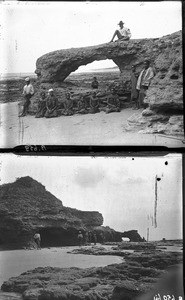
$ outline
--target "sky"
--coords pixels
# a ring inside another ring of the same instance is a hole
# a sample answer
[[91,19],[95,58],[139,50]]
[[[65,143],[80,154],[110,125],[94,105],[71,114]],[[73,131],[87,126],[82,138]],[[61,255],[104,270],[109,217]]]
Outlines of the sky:
[[[138,231],[141,236],[146,238],[147,226],[150,232],[149,240],[159,240],[163,238],[170,239],[182,238],[182,158],[180,154],[172,154],[165,157],[124,157],[78,157],[18,156],[11,154],[0,154],[0,172],[1,184],[12,182],[18,177],[29,176],[43,184],[46,188],[49,191],[62,201],[63,205],[85,211],[98,211],[103,214],[104,222],[103,226],[108,226],[121,232],[134,229]],[[152,216],[154,216],[155,188],[155,177],[156,175],[162,179],[158,183],[157,229],[152,226]],[[168,164],[164,164],[167,160]]]
[[[62,49],[90,46],[106,43],[110,41],[115,30],[119,28],[118,23],[121,19],[125,23],[125,27],[130,28],[133,39],[144,38],[157,38],[178,31],[182,29],[181,5],[181,1],[134,2],[118,1],[99,2],[81,1],[72,2],[36,1],[25,1],[21,2],[17,1],[1,1],[0,19],[1,31],[0,47],[3,51],[0,57],[0,73],[13,73],[34,72],[36,68],[35,65],[37,58],[49,52]],[[116,66],[112,60],[107,60],[103,61],[95,62],[86,66],[81,66],[77,71],[82,71],[99,68],[111,67]]]

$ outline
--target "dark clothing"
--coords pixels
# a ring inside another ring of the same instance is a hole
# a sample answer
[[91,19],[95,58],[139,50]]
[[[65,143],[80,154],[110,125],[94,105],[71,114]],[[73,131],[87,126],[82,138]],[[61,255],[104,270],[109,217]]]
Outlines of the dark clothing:
[[31,102],[30,100],[32,96],[32,94],[27,94],[24,96],[25,100],[23,106],[23,110],[21,116],[25,116],[28,112],[29,106]]
[[83,243],[83,235],[82,234],[78,234],[78,241],[80,247]]
[[46,108],[46,100],[45,99],[41,99],[38,104],[38,109],[36,114],[35,117],[38,118],[44,117],[47,109]]
[[94,97],[92,96],[90,100],[90,108],[89,113],[94,114],[99,112],[99,102],[97,98],[98,97]]
[[139,92],[139,96],[138,100],[139,108],[145,107],[144,106],[144,99],[146,95],[146,90],[149,88],[146,86],[141,85],[141,88]]
[[65,109],[63,114],[67,116],[73,115],[74,114],[73,107],[73,101],[70,99],[66,99],[64,103],[64,107]]
[[98,89],[98,81],[97,80],[93,80],[91,86],[93,89]]
[[131,74],[131,101],[137,98],[138,96],[138,92],[136,88],[137,81],[137,77],[135,73],[132,71]]
[[106,113],[116,112],[120,112],[120,103],[118,95],[115,94],[114,96],[113,94],[109,96],[108,99],[107,104]]
[[57,117],[58,115],[57,109],[58,103],[58,99],[53,95],[49,95],[46,100],[46,110],[47,108],[45,115],[46,118]]
[[86,105],[85,101],[80,100],[78,103],[77,112],[77,113],[84,114],[88,113],[86,106]]

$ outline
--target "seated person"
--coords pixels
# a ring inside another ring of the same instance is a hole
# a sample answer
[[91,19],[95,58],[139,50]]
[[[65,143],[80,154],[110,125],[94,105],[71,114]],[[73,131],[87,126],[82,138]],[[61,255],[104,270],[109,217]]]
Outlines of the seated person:
[[46,95],[44,91],[43,90],[40,94],[41,97],[40,98],[38,104],[38,109],[36,113],[35,118],[39,118],[44,117],[44,116],[46,112]]
[[78,102],[77,113],[84,114],[88,113],[87,107],[85,99],[86,98],[82,95],[79,101]]
[[113,42],[114,39],[117,35],[118,40],[123,40],[128,41],[130,39],[131,35],[130,29],[129,29],[125,27],[124,28],[124,24],[121,20],[118,24],[120,26],[119,30],[116,30],[110,42]]
[[96,77],[93,77],[93,82],[92,80],[91,87],[94,89],[98,89],[98,82]]
[[47,118],[57,117],[58,115],[57,108],[58,104],[58,100],[54,94],[53,89],[49,89],[48,94],[48,96],[46,100],[46,110],[47,108],[45,115],[46,119]]
[[106,113],[116,112],[120,112],[120,103],[118,95],[116,93],[115,89],[113,88],[111,92],[111,94],[112,95],[108,96],[107,102]]
[[99,108],[99,101],[96,95],[96,92],[93,92],[93,94],[90,98],[90,108],[89,113],[94,114],[99,112],[100,111]]
[[73,107],[73,99],[72,101],[70,92],[67,92],[66,94],[66,98],[64,104],[64,110],[63,114],[67,116],[70,116],[74,114]]

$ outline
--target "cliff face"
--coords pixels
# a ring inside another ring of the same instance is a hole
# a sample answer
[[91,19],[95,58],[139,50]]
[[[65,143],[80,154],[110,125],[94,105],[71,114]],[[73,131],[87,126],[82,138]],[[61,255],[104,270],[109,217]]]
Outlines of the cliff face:
[[[42,238],[42,246],[52,246],[73,245],[77,244],[77,235],[80,229],[84,233],[87,231],[93,231],[98,227],[102,227],[103,221],[103,217],[99,212],[81,211],[63,206],[62,202],[46,190],[44,186],[36,181],[29,177],[18,178],[14,183],[2,185],[0,189],[0,246],[8,245],[14,247],[30,247],[34,246],[33,237],[34,233],[39,231]],[[108,240],[121,241],[121,235],[112,230],[113,237],[106,236]]]

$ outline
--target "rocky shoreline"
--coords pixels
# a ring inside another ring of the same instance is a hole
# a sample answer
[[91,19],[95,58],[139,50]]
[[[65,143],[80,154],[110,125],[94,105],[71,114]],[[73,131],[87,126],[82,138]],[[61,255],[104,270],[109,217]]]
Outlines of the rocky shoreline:
[[[150,244],[148,249],[137,251],[131,253],[127,252],[122,252],[119,244],[116,251],[114,247],[108,251],[105,246],[97,247],[95,246],[86,248],[86,247],[79,248],[76,253],[90,254],[95,255],[121,255],[124,260],[122,263],[109,265],[105,267],[91,268],[84,269],[76,268],[56,268],[48,267],[42,268],[40,267],[26,272],[17,277],[10,279],[2,284],[1,291],[8,293],[20,293],[24,300],[71,300],[75,299],[82,300],[130,300],[136,299],[141,296],[141,299],[154,299],[156,292],[156,286],[158,289],[158,293],[162,292],[161,281],[163,282],[163,293],[165,293],[164,288],[164,282],[169,281],[174,275],[176,279],[175,282],[180,279],[177,292],[176,284],[168,286],[168,294],[172,292],[176,298],[182,294],[182,275],[179,267],[174,267],[182,265],[182,261],[183,257],[182,253],[172,252],[166,252],[152,248]],[[174,271],[169,271],[173,266]]]

